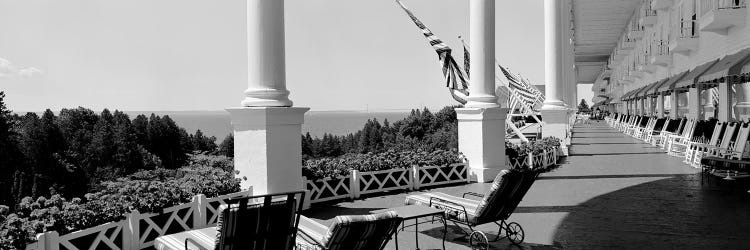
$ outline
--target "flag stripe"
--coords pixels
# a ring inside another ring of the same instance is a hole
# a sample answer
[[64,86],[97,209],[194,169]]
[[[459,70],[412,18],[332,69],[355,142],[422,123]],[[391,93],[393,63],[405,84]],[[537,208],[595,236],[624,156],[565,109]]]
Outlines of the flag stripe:
[[442,68],[443,74],[446,79],[446,87],[456,90],[464,90],[468,89],[467,78],[458,66],[455,60],[451,55],[452,49],[429,30],[400,0],[396,1],[407,14],[415,24],[422,32],[425,37],[438,55]]

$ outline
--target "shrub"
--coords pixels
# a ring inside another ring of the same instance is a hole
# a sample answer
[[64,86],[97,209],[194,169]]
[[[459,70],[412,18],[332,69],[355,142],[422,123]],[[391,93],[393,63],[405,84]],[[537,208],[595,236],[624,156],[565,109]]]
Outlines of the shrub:
[[[555,148],[559,148],[561,144],[561,140],[557,138],[553,137],[546,137],[541,139],[533,141],[527,142],[523,142],[520,144],[513,144],[506,140],[506,149],[505,151],[508,158],[509,162],[513,163],[519,161],[526,161],[529,153],[536,155],[540,154],[546,151],[552,150]],[[546,169],[537,169],[540,171],[545,172],[551,170],[551,167]]]
[[240,191],[239,180],[235,178],[233,173],[221,168],[227,168],[226,158],[210,156],[193,156],[186,167],[174,170],[160,169],[141,171],[113,181],[102,182],[97,192],[88,194],[83,199],[77,198],[67,200],[59,195],[54,195],[49,198],[40,197],[35,200],[30,197],[24,198],[18,206],[15,212],[6,216],[7,209],[0,208],[0,219],[5,218],[0,225],[0,249],[23,249],[27,243],[33,242],[35,234],[55,230],[61,235],[110,222],[122,220],[127,213],[136,210],[142,213],[158,212],[165,208],[189,202],[194,195],[201,194],[211,197]]
[[329,177],[335,177],[347,175],[350,170],[367,171],[374,171],[398,168],[407,168],[416,165],[421,166],[444,165],[462,162],[459,153],[455,150],[442,150],[438,149],[433,151],[418,150],[412,151],[403,151],[389,150],[382,153],[348,154],[334,158],[328,158],[308,159],[303,164],[303,176],[313,180]]

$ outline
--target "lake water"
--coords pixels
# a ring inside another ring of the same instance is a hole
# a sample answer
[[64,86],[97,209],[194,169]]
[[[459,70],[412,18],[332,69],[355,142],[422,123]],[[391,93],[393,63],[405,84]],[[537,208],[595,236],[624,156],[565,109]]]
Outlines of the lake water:
[[[355,132],[363,127],[367,120],[375,118],[382,122],[387,118],[391,123],[402,119],[409,115],[410,111],[396,111],[374,112],[352,111],[310,111],[305,114],[305,120],[302,129],[303,133],[310,132],[314,136],[322,137],[324,133],[339,135],[344,135]],[[227,111],[159,111],[155,112],[147,111],[133,111],[131,112],[126,112],[132,119],[139,114],[144,114],[148,116],[152,113],[161,116],[168,115],[180,126],[186,129],[189,133],[193,133],[199,129],[206,135],[217,137],[217,144],[232,131],[229,115]]]

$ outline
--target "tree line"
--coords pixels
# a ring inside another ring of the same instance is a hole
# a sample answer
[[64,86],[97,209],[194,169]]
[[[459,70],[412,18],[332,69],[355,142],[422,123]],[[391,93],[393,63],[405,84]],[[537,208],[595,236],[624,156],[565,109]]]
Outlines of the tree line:
[[413,109],[407,117],[392,124],[386,119],[381,123],[376,119],[369,119],[361,130],[345,135],[324,134],[322,138],[312,137],[309,132],[302,136],[302,148],[303,160],[327,157],[336,157],[350,153],[381,153],[389,149],[399,151],[420,150],[431,151],[439,149],[447,150],[456,149],[458,145],[457,130],[457,120],[455,110],[456,106],[448,106],[433,114],[429,109]]
[[232,150],[226,148],[231,145],[229,136],[221,145],[217,145],[215,137],[206,136],[199,130],[192,134],[177,125],[169,116],[139,115],[132,119],[121,111],[104,109],[100,114],[86,108],[62,109],[57,116],[49,108],[40,115],[35,113],[15,114],[8,109],[4,101],[5,94],[0,91],[0,205],[4,204],[13,206],[26,196],[35,197],[59,194],[65,197],[80,197],[99,188],[97,184],[134,173],[140,170],[149,170],[158,168],[175,169],[185,165],[189,154],[195,152],[203,152],[211,154],[229,154]]

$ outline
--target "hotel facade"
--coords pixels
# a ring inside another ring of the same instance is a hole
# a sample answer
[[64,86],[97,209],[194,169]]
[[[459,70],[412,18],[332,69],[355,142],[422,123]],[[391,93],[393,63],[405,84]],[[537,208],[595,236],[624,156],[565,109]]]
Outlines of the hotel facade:
[[[746,0],[659,0],[627,1],[590,1],[578,0],[573,3],[574,18],[579,16],[582,20],[574,20],[576,38],[589,38],[599,28],[589,20],[600,14],[630,13],[627,20],[622,20],[615,46],[610,51],[597,76],[592,79],[594,84],[592,88],[599,104],[604,106],[609,111],[629,114],[710,119],[715,118],[722,121],[743,120],[750,114],[750,80],[746,77],[750,70],[750,31]],[[587,58],[605,58],[587,51],[587,46],[596,46],[577,39],[576,64],[585,64]],[[588,3],[608,11],[595,12],[592,6],[583,6]],[[581,71],[579,67],[578,72],[580,82]],[[619,12],[609,8],[620,8]]]

